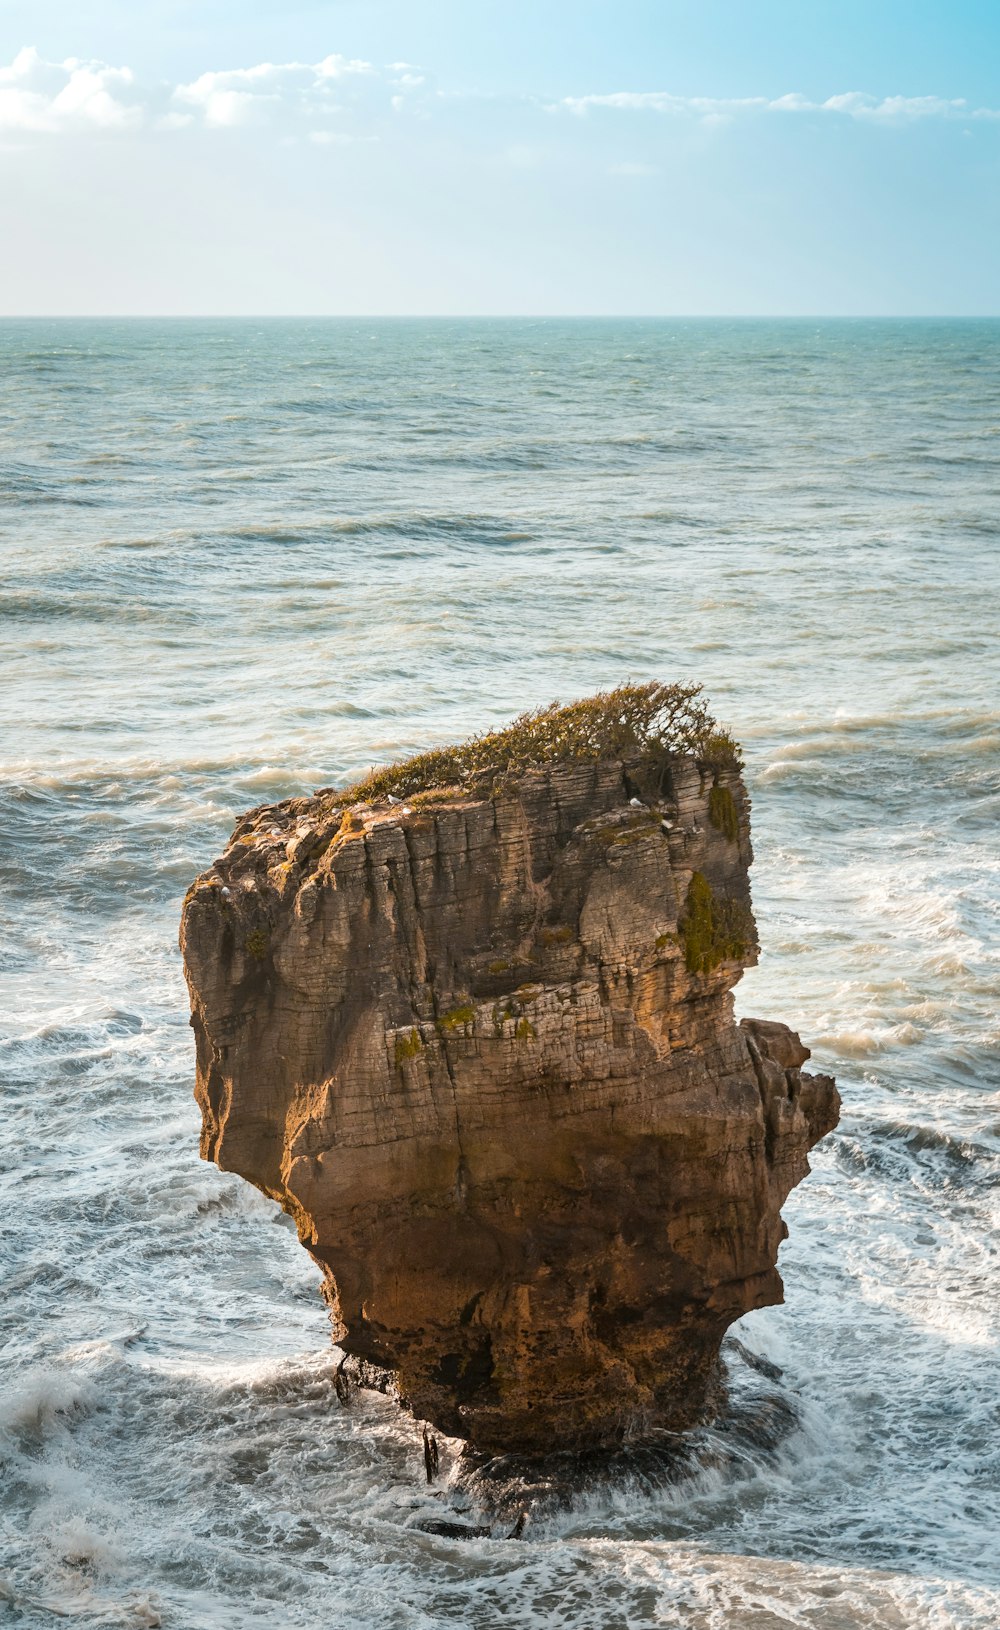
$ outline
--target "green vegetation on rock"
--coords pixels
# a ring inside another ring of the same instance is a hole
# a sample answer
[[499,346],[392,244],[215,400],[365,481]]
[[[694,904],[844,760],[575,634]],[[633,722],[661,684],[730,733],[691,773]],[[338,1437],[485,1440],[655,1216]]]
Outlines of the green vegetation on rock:
[[538,937],[541,944],[545,946],[551,946],[571,942],[575,937],[573,928],[568,924],[563,924],[556,926],[542,927]]
[[740,748],[728,732],[719,728],[702,698],[700,685],[668,685],[651,682],[639,685],[627,684],[562,707],[558,702],[522,714],[504,729],[476,736],[457,746],[431,750],[399,763],[371,771],[368,776],[333,797],[335,807],[380,799],[389,794],[411,798],[422,792],[453,787],[478,794],[494,792],[530,770],[553,762],[573,760],[595,761],[640,756],[656,761],[677,753],[689,754],[711,768],[740,767]]
[[423,1043],[418,1030],[414,1027],[405,1035],[398,1035],[395,1042],[395,1064],[397,1068],[401,1068],[403,1064],[417,1056],[423,1049]]
[[752,920],[748,907],[741,902],[717,898],[704,874],[695,870],[688,888],[686,903],[686,913],[679,926],[684,949],[687,969],[691,973],[708,974],[724,960],[741,961],[753,944]]
[[463,1004],[438,1017],[436,1027],[441,1035],[447,1035],[463,1028],[473,1022],[475,1017],[475,1008],[470,1004]]
[[725,835],[730,842],[737,842],[739,834],[739,821],[737,808],[731,790],[717,783],[712,786],[709,797],[709,817],[713,826]]

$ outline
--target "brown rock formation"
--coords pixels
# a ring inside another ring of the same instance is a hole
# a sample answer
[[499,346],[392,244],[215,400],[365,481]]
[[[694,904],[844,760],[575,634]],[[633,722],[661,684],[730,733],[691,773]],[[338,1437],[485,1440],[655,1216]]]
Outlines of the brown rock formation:
[[782,1300],[776,1263],[784,1198],[808,1171],[807,1150],[837,1122],[834,1081],[799,1073],[809,1051],[782,1025],[733,1018],[732,988],[757,955],[749,892],[749,803],[738,772],[679,755],[600,762],[562,761],[527,771],[495,796],[446,789],[395,807],[383,799],[346,811],[326,795],[258,809],[242,819],[224,856],[188,892],[181,931],[196,1037],[203,1156],[241,1174],[283,1205],[324,1274],[338,1341],[349,1353],[395,1371],[415,1414],[483,1449],[535,1451],[610,1443],[653,1426],[685,1427],[710,1404],[722,1333],[745,1311]]

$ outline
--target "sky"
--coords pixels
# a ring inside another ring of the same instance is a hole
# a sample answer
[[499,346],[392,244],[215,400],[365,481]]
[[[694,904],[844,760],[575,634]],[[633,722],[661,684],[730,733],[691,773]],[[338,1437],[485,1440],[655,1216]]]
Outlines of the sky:
[[400,0],[0,0],[0,313],[11,315],[275,314],[984,315],[1000,314],[1000,0]]

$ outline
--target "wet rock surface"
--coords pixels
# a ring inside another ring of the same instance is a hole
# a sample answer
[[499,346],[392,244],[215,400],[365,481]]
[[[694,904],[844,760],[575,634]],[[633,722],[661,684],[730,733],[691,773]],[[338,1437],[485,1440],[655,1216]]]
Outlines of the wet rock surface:
[[801,1072],[809,1051],[783,1025],[734,1018],[732,988],[757,955],[749,891],[749,803],[738,772],[679,755],[548,765],[490,796],[456,788],[347,807],[327,794],[256,809],[241,820],[225,853],[187,894],[181,939],[192,1003],[203,1154],[282,1203],[323,1272],[337,1340],[361,1371],[392,1370],[413,1413],[486,1454],[592,1450],[692,1426],[718,1405],[720,1343],[729,1324],[751,1309],[780,1301],[781,1203],[808,1171],[807,1150],[837,1122],[834,1081]]
[[720,1407],[711,1420],[684,1431],[652,1429],[639,1441],[589,1449],[559,1450],[528,1456],[516,1454],[486,1455],[468,1446],[450,1469],[447,1492],[441,1491],[452,1521],[479,1524],[488,1517],[493,1537],[511,1537],[518,1520],[534,1534],[560,1514],[584,1510],[588,1499],[645,1499],[664,1491],[694,1494],[703,1479],[720,1476],[734,1489],[759,1477],[762,1466],[776,1465],[803,1422],[798,1396],[782,1382],[777,1368],[730,1336],[723,1341],[722,1364],[725,1381],[720,1391]]

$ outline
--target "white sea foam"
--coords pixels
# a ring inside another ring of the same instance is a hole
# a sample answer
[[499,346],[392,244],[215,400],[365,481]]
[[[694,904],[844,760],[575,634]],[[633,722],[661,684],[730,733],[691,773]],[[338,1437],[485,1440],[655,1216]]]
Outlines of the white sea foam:
[[67,1373],[48,1366],[22,1376],[0,1401],[0,1431],[41,1433],[58,1421],[64,1423],[94,1404],[94,1390],[85,1382]]

